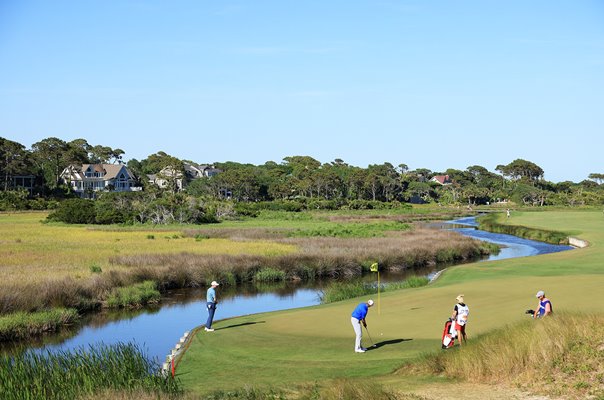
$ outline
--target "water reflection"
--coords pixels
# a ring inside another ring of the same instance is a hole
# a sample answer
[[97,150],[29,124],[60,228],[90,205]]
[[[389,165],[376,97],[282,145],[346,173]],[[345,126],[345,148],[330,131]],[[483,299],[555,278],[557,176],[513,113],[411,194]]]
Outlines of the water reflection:
[[[186,330],[188,331],[204,323],[207,317],[205,306],[205,296],[206,288],[171,290],[163,295],[161,306],[133,311],[105,311],[86,317],[78,326],[25,343],[9,344],[0,349],[6,352],[21,352],[28,348],[51,350],[67,350],[99,343],[111,344],[119,342],[134,342],[160,363]],[[274,285],[244,285],[233,288],[220,288],[218,292],[219,302],[216,314],[217,329],[223,326],[220,320],[242,315],[303,307],[319,304],[319,295],[324,283],[319,281],[308,283],[297,283],[285,282]],[[498,254],[485,259],[494,260],[550,253],[570,249],[570,246],[557,246],[519,238],[509,235],[493,233],[478,230],[475,218],[470,217],[439,224],[430,224],[434,227],[454,230],[467,236],[503,245],[502,251]],[[419,270],[390,273],[385,271],[380,273],[380,277],[383,282],[400,281],[411,275],[424,275],[430,278],[446,265]],[[369,274],[362,278],[375,283],[376,274]]]

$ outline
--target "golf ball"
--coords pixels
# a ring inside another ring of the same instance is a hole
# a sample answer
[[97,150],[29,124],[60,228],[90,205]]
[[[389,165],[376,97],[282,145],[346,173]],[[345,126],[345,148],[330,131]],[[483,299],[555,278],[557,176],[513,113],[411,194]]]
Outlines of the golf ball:
[[380,333],[380,336],[384,335],[382,334],[384,333]]

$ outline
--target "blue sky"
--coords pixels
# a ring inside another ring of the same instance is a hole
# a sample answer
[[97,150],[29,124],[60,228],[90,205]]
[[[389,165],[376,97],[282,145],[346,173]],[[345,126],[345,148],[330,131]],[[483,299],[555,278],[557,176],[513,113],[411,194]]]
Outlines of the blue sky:
[[593,172],[604,173],[604,1],[395,1],[313,1],[208,1],[0,0],[0,136],[30,145],[51,135],[65,140],[80,139],[125,150],[125,158],[142,159],[158,151],[202,163],[228,161],[261,164],[293,155],[309,155],[324,163],[339,158],[354,166],[387,162],[440,171],[480,165],[494,172],[495,167],[522,157],[544,168],[546,180],[580,182]]

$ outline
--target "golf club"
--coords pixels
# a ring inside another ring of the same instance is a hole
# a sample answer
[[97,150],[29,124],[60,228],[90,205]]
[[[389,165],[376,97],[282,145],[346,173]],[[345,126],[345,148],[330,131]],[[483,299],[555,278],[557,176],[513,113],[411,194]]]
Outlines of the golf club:
[[372,347],[376,347],[376,346],[372,339],[367,327],[365,325],[365,329],[372,344],[371,348]]

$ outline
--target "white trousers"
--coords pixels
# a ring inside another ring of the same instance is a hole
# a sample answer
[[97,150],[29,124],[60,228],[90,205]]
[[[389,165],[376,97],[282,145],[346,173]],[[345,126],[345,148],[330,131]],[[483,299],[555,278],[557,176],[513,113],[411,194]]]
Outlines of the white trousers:
[[355,351],[361,348],[362,332],[361,326],[361,322],[356,318],[355,317],[351,317],[351,322],[356,335],[355,342]]

